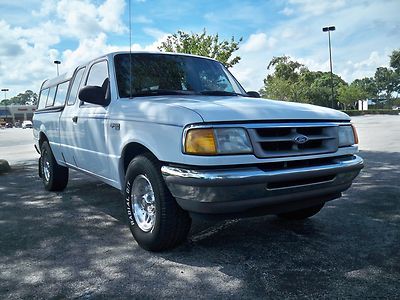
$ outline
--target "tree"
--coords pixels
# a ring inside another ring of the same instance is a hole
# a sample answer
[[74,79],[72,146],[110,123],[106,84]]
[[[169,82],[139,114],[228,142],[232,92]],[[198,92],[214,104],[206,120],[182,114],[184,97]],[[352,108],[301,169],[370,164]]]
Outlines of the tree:
[[359,86],[356,84],[352,84],[350,85],[342,85],[342,86],[338,88],[338,101],[343,105],[345,109],[348,109],[348,106],[352,106],[353,105],[359,100],[363,100],[367,97],[367,93]]
[[400,91],[400,49],[393,51],[391,56],[390,57],[390,67],[394,69],[393,80],[393,91],[397,93],[396,98],[398,98]]
[[20,105],[28,105],[26,104],[36,105],[38,100],[38,98],[37,94],[30,90],[26,90],[24,93],[20,93],[16,96],[12,97],[12,98],[1,101],[1,104],[6,105],[13,105],[11,104]]
[[396,72],[400,72],[400,49],[393,51],[390,57],[390,67],[394,69]]
[[365,93],[367,98],[377,98],[378,96],[378,88],[374,79],[375,78],[369,77],[365,77],[361,79],[355,79],[352,83],[352,85],[356,86],[363,90]]
[[[281,100],[310,103],[330,107],[332,95],[331,88],[331,76],[329,72],[311,71],[304,65],[296,61],[291,60],[290,56],[281,56],[279,57],[273,57],[269,64],[267,69],[273,68],[273,73],[268,75],[264,80],[264,85],[260,92],[262,97]],[[349,86],[339,75],[333,74],[333,78],[334,96],[342,105],[347,106],[358,100],[368,98],[377,99],[381,99],[377,104],[382,107],[389,107],[396,106],[399,100],[397,99],[400,92],[400,49],[393,51],[390,57],[390,68],[386,67],[377,68],[374,77],[367,77],[354,80]]]
[[308,71],[303,64],[296,61],[292,61],[289,56],[282,56],[278,57],[273,57],[268,66],[267,69],[273,68],[274,70],[273,74],[269,75],[264,80],[264,87],[260,91],[261,96],[263,97],[280,100],[288,101],[307,102],[301,96],[303,93],[303,82],[299,79],[303,73]]
[[293,82],[297,81],[301,73],[307,71],[307,68],[302,64],[296,61],[292,61],[289,56],[283,56],[279,57],[273,57],[269,64],[267,68],[269,70],[272,66],[274,69],[274,74],[279,78]]
[[378,94],[383,96],[387,99],[385,100],[390,100],[391,98],[392,92],[394,92],[396,88],[396,75],[394,71],[386,67],[379,67],[376,71],[374,77],[378,91]]
[[237,42],[233,36],[230,41],[226,40],[220,41],[218,34],[214,35],[208,35],[205,28],[201,34],[193,33],[190,34],[180,31],[167,37],[166,41],[162,42],[158,48],[160,51],[184,53],[205,56],[215,59],[219,61],[229,68],[239,62],[241,58],[237,56],[232,57],[233,53],[239,49],[239,45],[243,38],[240,38]]
[[[308,103],[324,106],[331,106],[331,76],[329,72],[316,72],[308,70],[306,66],[296,61],[291,60],[291,58],[287,56],[283,56],[279,57],[273,57],[267,68],[274,68],[274,72],[268,76],[264,81],[264,86],[260,91],[260,93],[263,97],[280,100]],[[336,94],[339,87],[347,83],[339,76],[333,73],[334,89],[334,93]]]
[[295,96],[293,95],[298,94],[296,91],[296,87],[294,83],[276,76],[269,76],[264,81],[264,87],[260,91],[261,96],[267,98],[286,101],[294,101]]
[[339,75],[333,74],[332,78],[330,72],[323,72],[319,71],[314,73],[314,81],[309,84],[309,91],[307,97],[309,98],[310,102],[317,105],[331,107],[332,105],[332,80],[333,78],[333,96],[337,101],[338,89],[347,84]]

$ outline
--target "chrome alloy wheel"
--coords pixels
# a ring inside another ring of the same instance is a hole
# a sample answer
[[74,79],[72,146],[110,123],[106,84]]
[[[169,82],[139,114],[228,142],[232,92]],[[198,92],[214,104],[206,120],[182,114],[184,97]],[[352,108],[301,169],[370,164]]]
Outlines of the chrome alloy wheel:
[[136,223],[142,231],[147,232],[151,231],[154,227],[155,223],[156,213],[155,197],[153,189],[151,183],[145,175],[138,175],[133,182],[131,196],[132,209]]
[[50,165],[49,156],[47,152],[45,152],[45,154],[42,159],[43,159],[43,173],[46,181],[49,182],[50,178]]

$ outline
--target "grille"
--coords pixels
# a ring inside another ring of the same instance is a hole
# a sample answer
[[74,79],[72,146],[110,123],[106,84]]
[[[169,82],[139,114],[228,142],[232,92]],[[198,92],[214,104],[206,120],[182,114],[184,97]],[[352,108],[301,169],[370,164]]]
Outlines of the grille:
[[338,127],[333,125],[332,126],[310,125],[295,125],[285,124],[278,127],[252,128],[249,129],[249,133],[251,138],[256,156],[261,158],[270,157],[282,157],[304,155],[309,155],[336,152],[338,148]]

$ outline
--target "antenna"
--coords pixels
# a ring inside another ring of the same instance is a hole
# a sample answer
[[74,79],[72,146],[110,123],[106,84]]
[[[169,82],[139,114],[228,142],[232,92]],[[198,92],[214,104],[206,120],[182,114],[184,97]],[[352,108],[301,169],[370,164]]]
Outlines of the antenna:
[[132,52],[131,47],[132,43],[131,42],[132,38],[131,19],[131,0],[129,0],[129,38],[129,76],[130,97],[131,99],[132,97]]

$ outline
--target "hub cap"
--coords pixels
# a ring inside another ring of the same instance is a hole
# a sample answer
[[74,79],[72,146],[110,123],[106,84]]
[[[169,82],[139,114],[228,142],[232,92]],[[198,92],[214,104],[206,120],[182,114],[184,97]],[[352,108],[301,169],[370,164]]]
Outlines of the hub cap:
[[46,181],[48,182],[50,178],[50,164],[47,152],[45,152],[45,154],[42,159],[43,159],[43,173]]
[[145,175],[138,175],[135,179],[133,183],[131,195],[132,210],[134,215],[135,220],[137,224],[142,231],[147,232],[151,231],[154,227],[156,214],[155,197],[152,187],[151,183]]

